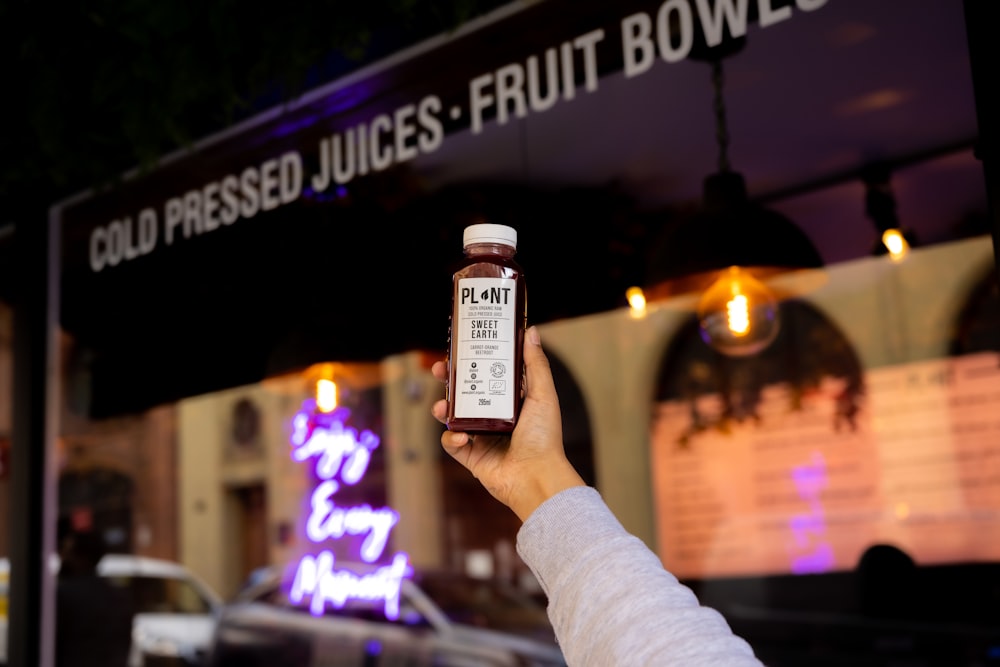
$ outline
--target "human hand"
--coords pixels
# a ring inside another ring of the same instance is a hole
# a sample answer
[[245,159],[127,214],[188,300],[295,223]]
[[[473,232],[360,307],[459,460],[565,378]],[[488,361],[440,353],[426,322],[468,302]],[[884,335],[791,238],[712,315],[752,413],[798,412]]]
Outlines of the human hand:
[[[542,350],[537,327],[530,327],[524,337],[525,394],[517,424],[511,434],[471,435],[467,433],[446,430],[440,438],[445,451],[470,471],[496,499],[508,506],[523,521],[545,500],[568,487],[586,485],[566,457],[562,439],[561,413],[548,359]],[[441,399],[432,406],[432,415],[444,424],[447,413],[447,400]],[[433,363],[432,372],[437,379],[445,382],[448,374],[445,360]]]

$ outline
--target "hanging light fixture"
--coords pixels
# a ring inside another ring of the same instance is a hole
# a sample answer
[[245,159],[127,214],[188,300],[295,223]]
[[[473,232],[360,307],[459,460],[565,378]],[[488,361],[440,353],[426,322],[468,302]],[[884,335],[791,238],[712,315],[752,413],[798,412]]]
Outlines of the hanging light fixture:
[[728,154],[729,139],[724,101],[722,59],[743,47],[741,41],[723,49],[713,48],[711,57],[703,58],[711,63],[719,170],[705,178],[700,210],[669,230],[650,258],[645,295],[648,301],[661,300],[692,292],[700,293],[697,312],[702,339],[719,352],[731,356],[747,356],[761,351],[775,338],[780,328],[779,296],[763,282],[775,274],[791,270],[823,267],[822,259],[809,238],[793,223],[782,215],[749,201],[743,176],[731,169]]
[[704,292],[698,302],[697,311],[700,333],[705,342],[722,353],[732,356],[746,356],[759,352],[774,340],[780,328],[780,319],[777,299],[773,292],[747,270],[734,265],[723,271],[719,278]]

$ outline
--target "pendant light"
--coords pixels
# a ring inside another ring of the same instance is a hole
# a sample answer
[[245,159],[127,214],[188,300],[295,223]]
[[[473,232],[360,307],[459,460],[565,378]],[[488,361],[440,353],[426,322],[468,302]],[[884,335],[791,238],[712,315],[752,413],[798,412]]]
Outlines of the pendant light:
[[731,169],[728,156],[729,139],[723,95],[722,57],[732,54],[731,48],[724,56],[717,53],[710,59],[714,96],[713,102],[718,150],[718,170],[704,179],[701,209],[668,230],[651,256],[647,270],[647,288],[643,291],[648,302],[699,292],[697,312],[701,336],[711,347],[728,356],[747,356],[761,351],[775,338],[780,328],[779,297],[763,280],[787,270],[822,267],[823,261],[809,238],[793,223],[782,215],[749,201],[743,176]]

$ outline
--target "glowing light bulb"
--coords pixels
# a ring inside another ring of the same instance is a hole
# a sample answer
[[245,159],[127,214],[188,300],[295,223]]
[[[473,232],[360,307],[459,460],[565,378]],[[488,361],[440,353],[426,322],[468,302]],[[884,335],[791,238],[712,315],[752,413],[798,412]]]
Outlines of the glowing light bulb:
[[899,229],[887,229],[882,236],[882,241],[894,261],[899,261],[905,257],[908,252],[909,246]]
[[761,282],[745,271],[733,265],[700,297],[697,314],[702,337],[705,342],[718,351],[729,356],[747,356],[761,351],[775,339],[780,327],[778,305],[773,293]]
[[730,330],[735,336],[741,336],[746,335],[749,331],[750,326],[749,311],[749,303],[747,297],[742,294],[735,294],[731,300],[727,302],[727,323]]
[[337,385],[332,380],[326,379],[319,379],[316,384],[316,404],[318,409],[322,412],[332,412],[337,406]]
[[639,287],[630,287],[626,293],[626,297],[633,314],[645,312],[646,307],[646,299],[643,290]]

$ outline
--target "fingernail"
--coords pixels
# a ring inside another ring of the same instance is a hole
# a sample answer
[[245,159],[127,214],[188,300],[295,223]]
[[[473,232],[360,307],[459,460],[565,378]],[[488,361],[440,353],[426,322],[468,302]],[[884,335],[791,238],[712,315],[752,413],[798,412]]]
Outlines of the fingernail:
[[540,336],[538,331],[537,326],[532,326],[527,330],[527,334],[529,342],[535,345],[540,345]]

